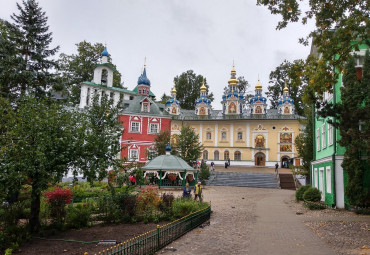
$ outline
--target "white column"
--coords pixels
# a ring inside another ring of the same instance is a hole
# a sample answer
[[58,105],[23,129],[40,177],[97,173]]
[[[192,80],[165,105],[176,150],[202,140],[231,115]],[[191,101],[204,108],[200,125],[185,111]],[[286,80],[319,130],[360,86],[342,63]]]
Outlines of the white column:
[[80,104],[79,108],[84,108],[86,105],[87,89],[87,87],[86,86],[82,86],[81,88],[80,99]]
[[218,124],[216,124],[215,127],[215,147],[219,146],[218,145]]
[[246,147],[250,147],[250,125],[251,124],[247,123],[246,130]]
[[202,130],[202,122],[200,125],[199,137],[201,144],[203,144],[202,133],[203,133]]
[[335,193],[336,201],[335,201],[337,209],[338,208],[343,208],[345,207],[344,198],[344,186],[343,173],[343,169],[341,165],[343,161],[343,158],[338,158],[338,156],[336,156],[334,163],[333,161],[333,165],[335,164],[335,189]]
[[233,147],[234,146],[233,142],[234,144],[234,137],[233,132],[234,134],[234,128],[233,123],[231,123],[230,128],[230,146]]

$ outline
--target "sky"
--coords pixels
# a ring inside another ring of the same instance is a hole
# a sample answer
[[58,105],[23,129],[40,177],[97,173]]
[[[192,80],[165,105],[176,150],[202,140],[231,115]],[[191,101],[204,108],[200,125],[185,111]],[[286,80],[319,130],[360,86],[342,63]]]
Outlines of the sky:
[[[38,0],[39,4],[48,16],[49,31],[53,33],[52,46],[60,46],[59,53],[76,54],[77,50],[75,44],[84,40],[93,43],[99,42],[106,43],[113,62],[121,73],[125,88],[132,89],[136,86],[146,58],[147,75],[151,82],[151,91],[160,99],[163,93],[170,94],[174,77],[188,70],[192,70],[206,78],[215,99],[212,105],[214,109],[221,109],[220,103],[224,88],[227,84],[234,60],[237,76],[243,76],[251,85],[252,93],[259,77],[263,87],[263,91],[266,92],[270,73],[285,60],[291,61],[301,58],[306,59],[311,47],[298,44],[298,38],[307,36],[314,25],[291,24],[284,30],[274,30],[281,16],[272,15],[266,6],[256,6],[256,0],[113,0]],[[1,0],[0,18],[9,20],[12,13],[17,13],[16,0]]]

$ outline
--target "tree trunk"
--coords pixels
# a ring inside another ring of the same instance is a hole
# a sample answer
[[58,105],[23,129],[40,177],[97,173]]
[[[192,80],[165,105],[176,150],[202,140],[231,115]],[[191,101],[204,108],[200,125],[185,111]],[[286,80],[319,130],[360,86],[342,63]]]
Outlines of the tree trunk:
[[36,232],[40,229],[40,221],[39,217],[40,211],[40,201],[41,195],[39,191],[37,190],[36,185],[32,184],[31,203],[31,207],[30,222],[29,220],[30,225],[30,229],[31,233],[35,233]]

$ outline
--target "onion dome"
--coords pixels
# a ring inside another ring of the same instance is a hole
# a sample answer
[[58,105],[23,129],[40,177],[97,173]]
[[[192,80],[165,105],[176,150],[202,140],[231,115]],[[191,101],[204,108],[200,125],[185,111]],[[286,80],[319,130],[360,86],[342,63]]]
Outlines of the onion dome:
[[102,53],[102,57],[103,56],[109,57],[109,54],[106,47],[105,47]]
[[257,102],[262,102],[260,103],[266,104],[267,100],[267,99],[260,94],[256,94],[255,96],[250,99],[250,104],[253,104]]
[[278,101],[278,105],[281,105],[287,103],[294,104],[294,101],[291,97],[290,99],[289,93],[289,89],[288,89],[286,81],[285,82],[285,86],[283,90],[283,95]]
[[229,91],[229,92],[225,94],[227,95],[223,95],[223,99],[226,100],[224,99],[229,99],[231,97],[235,97],[241,100],[245,99],[244,98],[244,96],[238,92],[236,91]]
[[236,74],[235,67],[233,64],[233,67],[231,71],[231,77],[228,81],[228,84],[231,85],[237,85],[239,81],[236,79]]
[[201,88],[200,86],[200,91],[202,92],[206,92],[207,90],[207,88],[204,83],[204,78],[203,81]]
[[166,105],[169,106],[173,104],[174,103],[176,103],[178,105],[181,103],[176,99],[172,97],[171,98],[167,100]]
[[168,143],[165,148],[166,153],[168,150],[170,153],[171,149],[171,147]]
[[150,80],[147,78],[146,73],[146,65],[144,65],[144,69],[143,72],[138,79],[138,85],[145,85],[150,86]]
[[212,104],[211,103],[211,100],[204,96],[199,97],[196,101],[196,104],[204,103],[208,105]]
[[171,94],[176,94],[177,92],[175,87],[175,85],[171,91]]
[[258,78],[258,82],[256,86],[255,87],[256,89],[261,90],[262,90],[262,86],[259,79]]

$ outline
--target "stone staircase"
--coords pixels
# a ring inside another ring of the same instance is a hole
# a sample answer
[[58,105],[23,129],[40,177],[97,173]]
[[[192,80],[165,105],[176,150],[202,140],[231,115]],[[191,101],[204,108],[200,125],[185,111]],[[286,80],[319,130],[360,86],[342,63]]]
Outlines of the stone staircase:
[[206,184],[216,186],[231,186],[248,187],[269,188],[273,188],[278,189],[279,187],[275,174],[271,173],[260,173],[238,172],[212,172],[210,177]]
[[280,181],[280,185],[281,189],[296,190],[296,188],[293,176],[292,174],[279,174]]

